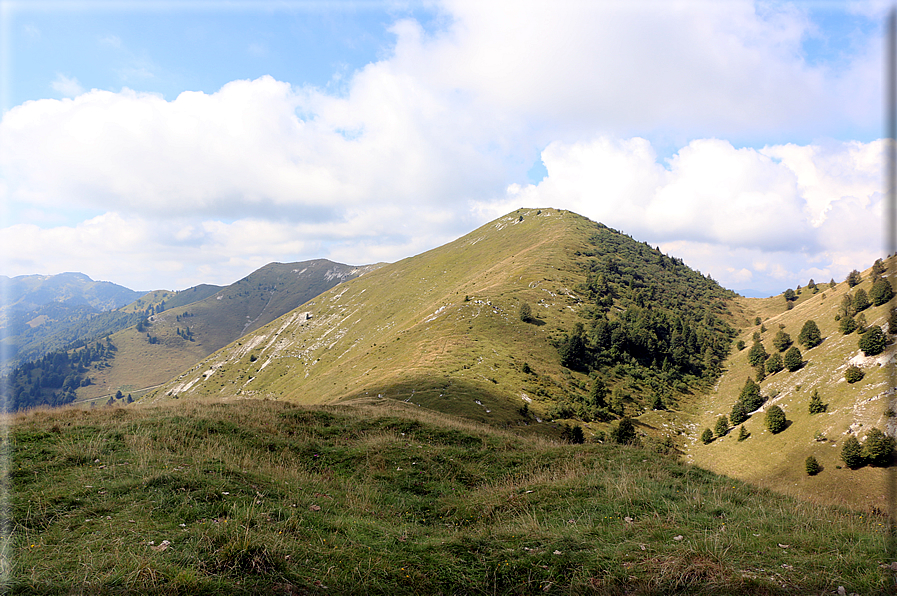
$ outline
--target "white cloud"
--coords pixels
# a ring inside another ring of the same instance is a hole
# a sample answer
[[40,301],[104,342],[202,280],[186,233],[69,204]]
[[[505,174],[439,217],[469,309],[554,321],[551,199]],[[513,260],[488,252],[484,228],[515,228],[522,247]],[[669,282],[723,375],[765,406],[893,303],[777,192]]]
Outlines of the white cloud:
[[55,91],[64,97],[74,97],[83,93],[85,91],[76,78],[72,77],[70,78],[58,72],[55,80],[51,82],[50,87]]
[[881,172],[883,143],[829,142],[824,145],[797,146],[793,145],[735,149],[727,142],[714,139],[695,139],[661,166],[649,142],[638,138],[623,140],[602,137],[586,142],[550,145],[541,155],[549,174],[539,185],[509,186],[505,201],[479,203],[477,207],[482,216],[496,216],[520,206],[549,205],[574,211],[661,247],[730,287],[780,291],[784,286],[805,283],[810,278],[840,278],[853,268],[869,266],[882,253]]
[[[20,273],[44,271],[76,254],[90,262],[112,246],[91,230],[124,226],[146,243],[120,252],[121,258],[145,259],[128,274],[172,272],[191,285],[259,261],[327,257],[356,264],[401,258],[450,240],[491,217],[525,204],[569,208],[643,239],[694,254],[695,266],[722,281],[768,287],[811,270],[839,272],[851,258],[865,258],[878,248],[868,231],[876,217],[879,146],[874,143],[782,143],[780,138],[811,138],[879,124],[879,38],[873,38],[837,66],[808,63],[801,44],[815,29],[800,6],[746,1],[633,3],[595,2],[472,2],[448,0],[443,5],[445,28],[430,34],[410,19],[393,25],[396,41],[392,54],[338,80],[335,90],[297,87],[270,77],[230,82],[215,93],[185,92],[173,100],[129,90],[84,92],[76,80],[59,75],[53,89],[74,99],[32,101],[8,110],[0,124],[0,200],[37,209],[105,214],[98,221],[41,229],[24,222],[2,233],[20,239],[44,260],[17,255]],[[151,78],[162,71],[148,59],[132,58],[122,80]],[[540,151],[549,175],[535,187],[518,185]],[[42,247],[79,246],[61,257]],[[111,35],[100,42],[121,48],[121,40]]]
[[118,49],[122,47],[122,42],[121,38],[113,34],[109,34],[101,37],[97,40],[100,44],[112,47]]

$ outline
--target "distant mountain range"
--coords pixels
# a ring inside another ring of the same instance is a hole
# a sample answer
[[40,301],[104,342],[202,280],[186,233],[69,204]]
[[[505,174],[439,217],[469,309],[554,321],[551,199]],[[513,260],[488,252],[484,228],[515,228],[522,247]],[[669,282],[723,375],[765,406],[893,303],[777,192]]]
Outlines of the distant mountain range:
[[81,338],[119,329],[129,321],[128,317],[110,313],[136,300],[143,294],[110,282],[98,282],[81,273],[65,273],[56,275],[29,275],[13,277],[0,276],[0,284],[4,289],[6,302],[0,305],[0,346],[2,350],[0,373],[4,373],[17,363],[37,359],[52,351],[69,347]]
[[[58,382],[35,390],[35,385],[40,385],[33,370],[29,373],[35,380],[20,379],[9,391],[22,393],[13,395],[13,403],[37,405],[41,403],[66,403],[78,399],[91,399],[122,390],[135,393],[162,382],[245,333],[267,323],[336,284],[371,270],[377,266],[354,267],[325,260],[315,260],[296,263],[273,263],[226,287],[202,285],[178,292],[158,290],[138,296],[130,295],[131,302],[112,311],[99,312],[89,304],[60,309],[60,300],[83,301],[69,283],[53,283],[56,276],[49,278],[50,286],[63,288],[58,293],[44,287],[42,298],[52,301],[33,310],[16,313],[26,328],[7,338],[11,345],[16,339],[22,344],[7,363],[6,372],[14,372],[15,366],[37,361],[55,352],[76,349],[106,337],[114,349],[101,361],[92,361],[88,371],[59,360],[62,370],[54,371]],[[78,382],[70,381],[68,397],[62,397],[64,378],[77,374]],[[74,274],[87,287],[87,276]]]

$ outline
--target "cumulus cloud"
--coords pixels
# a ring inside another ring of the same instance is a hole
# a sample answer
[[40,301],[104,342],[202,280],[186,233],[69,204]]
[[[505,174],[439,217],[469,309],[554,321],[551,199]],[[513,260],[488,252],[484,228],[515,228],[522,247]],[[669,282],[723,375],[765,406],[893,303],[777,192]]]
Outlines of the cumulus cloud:
[[852,268],[867,266],[882,253],[881,171],[883,142],[829,142],[824,145],[792,145],[736,149],[728,142],[715,139],[695,139],[662,164],[648,141],[640,138],[627,139],[601,138],[571,144],[553,143],[541,154],[549,175],[537,185],[509,185],[504,201],[478,203],[477,207],[484,217],[495,216],[521,205],[550,205],[575,211],[663,248],[730,287],[781,290],[781,285],[804,283],[810,278],[840,277]]
[[[813,136],[878,125],[880,52],[874,37],[836,65],[807,62],[801,44],[815,29],[801,6],[747,1],[650,3],[570,2],[473,2],[446,0],[442,28],[427,33],[415,20],[394,22],[395,45],[382,59],[347,75],[337,91],[295,85],[269,77],[230,82],[214,93],[187,91],[172,99],[127,89],[83,91],[76,80],[59,75],[53,89],[68,98],[35,100],[10,109],[0,122],[0,198],[21,214],[41,209],[69,213],[70,225],[50,227],[32,218],[2,230],[3,240],[29,249],[16,254],[6,274],[77,270],[73,254],[108,269],[101,256],[114,249],[141,264],[122,268],[165,284],[233,281],[220,278],[242,267],[278,260],[327,257],[355,264],[402,258],[450,240],[490,218],[524,205],[566,207],[697,260],[692,264],[724,282],[771,287],[792,275],[855,268],[878,249],[868,232],[878,213],[879,146],[874,143],[781,143],[780,138]],[[549,175],[537,185],[519,185],[540,152]],[[152,78],[158,70],[148,58],[120,76]],[[64,256],[46,246],[76,246]],[[121,40],[111,35],[100,43],[121,46]],[[101,217],[75,221],[83,211]]]
[[76,78],[72,77],[70,78],[60,73],[57,73],[57,77],[51,82],[50,87],[55,91],[64,97],[74,97],[83,93],[85,91]]

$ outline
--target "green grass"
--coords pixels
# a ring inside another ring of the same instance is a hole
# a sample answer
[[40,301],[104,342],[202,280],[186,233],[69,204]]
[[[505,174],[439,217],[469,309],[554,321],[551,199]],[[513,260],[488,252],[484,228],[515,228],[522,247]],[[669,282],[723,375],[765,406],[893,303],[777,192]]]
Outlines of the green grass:
[[319,594],[666,594],[670,593],[737,594],[831,593],[843,584],[849,592],[869,593],[884,588],[885,534],[882,518],[791,500],[636,448],[595,444],[572,446],[511,433],[386,399],[369,405],[309,407],[268,400],[183,401],[167,406],[36,411],[14,417],[9,435],[13,564],[6,587],[17,593],[181,594],[214,593]]

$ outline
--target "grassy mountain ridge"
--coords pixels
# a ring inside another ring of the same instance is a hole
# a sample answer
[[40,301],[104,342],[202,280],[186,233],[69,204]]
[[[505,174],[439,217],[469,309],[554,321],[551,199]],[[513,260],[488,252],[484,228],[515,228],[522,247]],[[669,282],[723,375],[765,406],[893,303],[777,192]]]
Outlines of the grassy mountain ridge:
[[886,589],[884,518],[792,500],[637,448],[615,445],[566,445],[519,435],[391,400],[356,406],[311,407],[270,400],[207,401],[196,399],[149,407],[38,410],[9,417],[9,510],[11,525],[3,588],[18,594],[486,594],[832,594],[841,586],[864,595]]
[[[845,295],[855,296],[861,290],[867,294],[871,291],[873,274],[871,268],[862,273],[863,282],[852,288],[845,282],[819,285],[816,294],[805,287],[788,309],[783,295],[760,299],[740,299],[745,309],[761,318],[761,325],[751,321],[737,338],[746,343],[743,350],[734,352],[724,364],[726,370],[713,391],[695,405],[695,418],[688,447],[688,460],[708,469],[806,498],[846,504],[854,507],[887,509],[889,469],[870,466],[850,471],[841,459],[841,449],[847,437],[853,435],[862,440],[873,426],[895,435],[895,422],[887,413],[897,411],[897,405],[888,391],[890,369],[895,359],[895,345],[889,345],[882,354],[868,357],[858,348],[859,331],[843,334],[836,318]],[[802,354],[803,366],[791,373],[787,369],[769,375],[760,382],[761,394],[767,402],[742,425],[751,436],[739,442],[737,425],[725,436],[703,446],[697,437],[704,428],[712,428],[720,415],[729,416],[748,377],[756,378],[755,370],[748,361],[754,334],[758,334],[767,354],[779,353],[772,341],[780,330],[788,334]],[[765,414],[773,405],[783,409],[790,424],[784,431],[774,434],[765,428]],[[820,344],[809,349],[798,344],[798,336],[807,320],[815,320],[823,339]],[[887,332],[888,303],[863,310],[868,327],[879,326]],[[865,370],[865,377],[857,383],[847,383],[844,372],[852,363]],[[824,413],[810,414],[808,406],[814,390],[828,407]],[[814,456],[824,469],[818,475],[810,476],[805,471],[805,458]]]
[[[604,317],[612,326],[637,310],[642,316],[609,331],[611,360],[596,364],[593,373],[604,375],[610,387],[620,388],[612,397],[618,414],[643,412],[652,380],[629,371],[638,361],[626,342],[641,333],[644,316],[651,320],[669,311],[644,307],[645,293],[655,291],[675,303],[672,290],[643,282],[651,262],[675,271],[673,279],[687,281],[683,293],[708,302],[697,310],[697,319],[731,317],[724,304],[735,295],[655,249],[573,213],[548,209],[519,209],[443,246],[390,265],[322,294],[318,298],[210,357],[156,392],[154,397],[227,396],[270,397],[317,403],[386,397],[495,424],[521,425],[534,421],[519,411],[524,405],[538,417],[548,416],[559,403],[583,404],[593,383],[586,371],[562,367],[558,351],[578,324]],[[655,344],[664,346],[682,330],[664,328],[665,337],[649,334]],[[689,284],[717,287],[718,295],[696,297]],[[589,285],[595,272],[605,271],[607,294]],[[692,345],[683,353],[689,357],[705,336],[689,331]],[[720,354],[728,351],[728,337],[720,332]],[[521,321],[521,307],[527,303],[533,316]],[[700,377],[692,377],[680,389],[688,392]],[[647,357],[642,372],[653,366]]]
[[160,384],[220,348],[341,282],[371,270],[376,266],[353,267],[321,259],[294,263],[271,263],[227,287],[199,286],[180,292],[157,291],[149,293],[125,308],[138,313],[149,313],[148,317],[136,325],[113,334],[110,339],[116,348],[115,357],[109,364],[91,372],[92,384],[78,390],[78,400],[91,400],[117,392],[135,393]]

